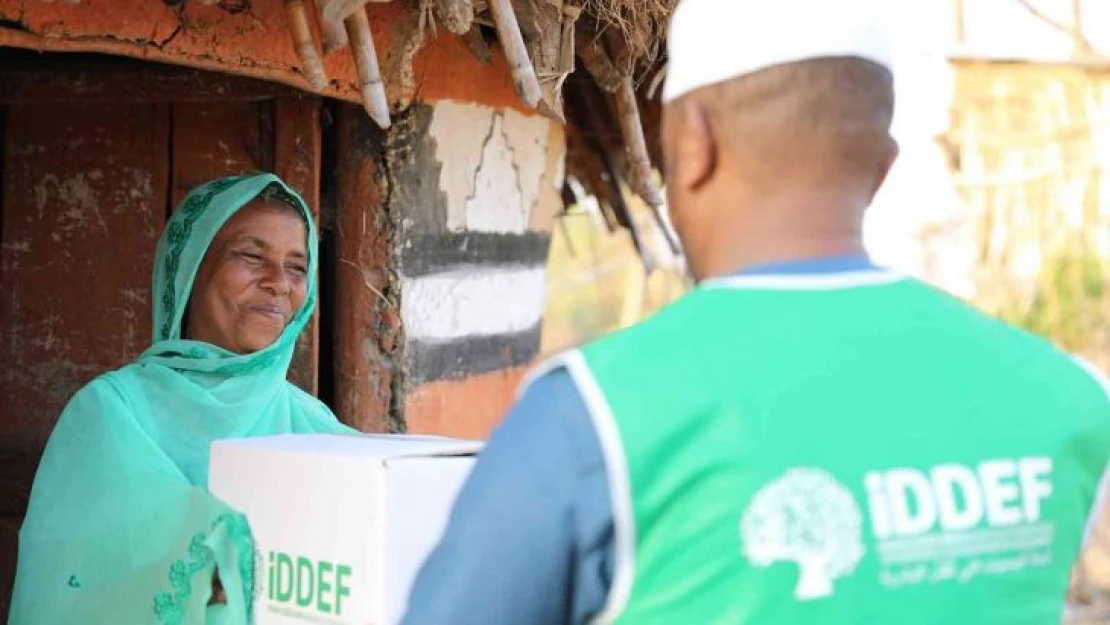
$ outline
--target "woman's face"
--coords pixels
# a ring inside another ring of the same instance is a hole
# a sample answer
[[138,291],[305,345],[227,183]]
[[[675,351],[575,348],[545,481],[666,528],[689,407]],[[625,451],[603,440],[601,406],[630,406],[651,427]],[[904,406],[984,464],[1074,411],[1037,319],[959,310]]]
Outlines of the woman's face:
[[195,279],[185,324],[185,338],[209,343],[239,354],[247,354],[262,350],[275,342],[306,299],[308,258],[306,249],[307,233],[305,224],[294,208],[272,201],[257,200],[237,212],[223,227],[212,242]]

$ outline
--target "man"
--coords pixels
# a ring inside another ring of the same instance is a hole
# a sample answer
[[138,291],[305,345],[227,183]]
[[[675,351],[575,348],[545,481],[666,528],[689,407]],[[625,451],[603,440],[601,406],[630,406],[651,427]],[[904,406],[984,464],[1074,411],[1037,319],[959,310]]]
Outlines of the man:
[[670,210],[699,286],[649,321],[556,359],[535,377],[482,455],[440,545],[418,578],[405,624],[555,625],[600,622],[680,624],[1043,624],[1059,622],[1068,578],[1110,449],[1110,403],[1099,379],[1046,342],[1001,324],[914,280],[874,267],[865,255],[861,232],[864,213],[898,153],[889,131],[894,105],[889,47],[874,0],[683,0],[672,21],[663,131]]

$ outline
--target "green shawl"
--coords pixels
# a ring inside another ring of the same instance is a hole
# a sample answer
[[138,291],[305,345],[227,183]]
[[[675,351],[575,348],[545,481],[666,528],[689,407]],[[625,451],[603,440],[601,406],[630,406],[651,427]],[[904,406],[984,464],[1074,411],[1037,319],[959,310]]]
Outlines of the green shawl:
[[[77,393],[62,414],[46,448],[32,492],[28,513],[21,532],[18,568],[10,622],[14,625],[90,624],[121,625],[140,624],[250,623],[255,553],[245,519],[207,492],[209,447],[213,440],[290,433],[349,432],[324,405],[285,380],[297,338],[309,322],[317,299],[318,249],[313,215],[302,199],[271,174],[220,179],[194,190],[177,209],[158,245],[153,283],[154,343],[136,362],[100,377]],[[212,240],[231,216],[276,182],[301,209],[308,227],[309,273],[307,299],[278,340],[264,351],[239,356],[209,344],[181,339],[182,320],[196,273]],[[208,607],[216,567],[227,596],[227,605]]]

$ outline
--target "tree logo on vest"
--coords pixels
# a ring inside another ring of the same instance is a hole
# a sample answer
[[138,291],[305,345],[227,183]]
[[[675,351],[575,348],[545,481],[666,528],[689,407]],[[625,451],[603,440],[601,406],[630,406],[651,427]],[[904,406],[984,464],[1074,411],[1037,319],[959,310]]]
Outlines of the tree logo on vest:
[[755,496],[741,519],[741,531],[745,556],[756,566],[765,567],[784,561],[796,563],[801,571],[794,593],[797,600],[806,601],[833,595],[834,580],[853,574],[865,552],[862,540],[862,514],[852,493],[826,471],[809,468],[795,468],[763,487]]
[[973,466],[950,463],[924,468],[899,467],[865,473],[856,492],[865,493],[869,547],[864,547],[864,516],[853,492],[825,470],[795,467],[757,491],[739,522],[744,554],[755,567],[767,567],[780,562],[791,562],[799,567],[799,580],[794,592],[796,600],[807,601],[832,596],[835,580],[854,574],[866,551],[876,555],[880,585],[889,588],[946,583],[968,584],[981,577],[1007,575],[1050,566],[1056,533],[1053,522],[1042,518],[1042,508],[1053,492],[1053,462],[1049,456],[985,460]]

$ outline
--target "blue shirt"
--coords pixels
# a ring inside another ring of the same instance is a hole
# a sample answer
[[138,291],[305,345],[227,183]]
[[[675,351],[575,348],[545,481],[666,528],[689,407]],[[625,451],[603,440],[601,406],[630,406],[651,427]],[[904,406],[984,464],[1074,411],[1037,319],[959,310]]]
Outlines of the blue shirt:
[[[604,608],[613,574],[613,527],[607,476],[602,451],[586,407],[567,371],[559,368],[534,381],[488,442],[458,499],[443,538],[418,575],[403,625],[563,625],[584,623]],[[765,265],[744,271],[744,275],[796,275],[852,272],[874,268],[865,257],[843,256]]]

